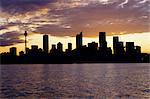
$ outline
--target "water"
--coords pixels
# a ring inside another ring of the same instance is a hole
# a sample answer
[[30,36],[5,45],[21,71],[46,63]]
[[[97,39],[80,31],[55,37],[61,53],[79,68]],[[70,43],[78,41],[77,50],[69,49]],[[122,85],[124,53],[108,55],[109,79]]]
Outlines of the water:
[[0,79],[1,88],[0,86],[0,98],[3,99],[10,99],[14,98],[21,99],[63,99],[99,99],[149,99],[150,97],[150,68],[149,64],[141,64],[137,63],[139,64],[54,64],[56,65],[52,64],[43,65],[45,64],[33,65],[1,65],[0,68],[1,72]]

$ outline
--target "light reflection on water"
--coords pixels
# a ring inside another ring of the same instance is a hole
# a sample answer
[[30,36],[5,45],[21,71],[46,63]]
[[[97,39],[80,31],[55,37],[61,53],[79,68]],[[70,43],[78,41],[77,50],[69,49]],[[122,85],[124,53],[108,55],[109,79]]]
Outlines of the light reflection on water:
[[59,99],[73,98],[77,99],[79,98],[82,99],[127,99],[146,99],[150,98],[150,68],[149,64],[54,64],[56,65],[52,64],[43,65],[45,64],[41,64],[39,65],[1,65],[1,73],[0,78],[1,76],[0,83],[1,84],[0,91],[0,97],[2,98],[6,98],[37,99],[41,98],[52,99],[50,98]]

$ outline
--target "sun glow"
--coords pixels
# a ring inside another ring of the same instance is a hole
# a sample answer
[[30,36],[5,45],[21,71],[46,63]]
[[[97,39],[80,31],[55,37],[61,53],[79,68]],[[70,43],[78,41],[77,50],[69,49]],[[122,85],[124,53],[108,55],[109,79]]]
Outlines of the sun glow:
[[[137,45],[142,47],[142,52],[146,53],[150,53],[150,47],[146,45],[150,45],[150,41],[149,36],[150,38],[150,34],[149,32],[147,33],[143,33],[139,34],[141,33],[130,34],[122,35],[118,35],[120,40],[124,42],[124,46],[125,46],[125,42],[135,42],[135,46]],[[54,44],[58,44],[56,43],[61,42],[63,45],[63,50],[67,49],[67,45],[68,43],[72,43],[73,47],[73,49],[74,49],[76,45],[75,43],[76,41],[75,42],[75,37],[68,37],[70,36],[62,37],[58,37],[49,35],[49,50],[51,49],[51,45]],[[32,34],[34,35],[29,35],[28,38],[28,43],[27,45],[30,49],[31,47],[31,45],[38,45],[39,48],[42,48],[43,44],[42,43],[43,37],[42,39],[43,35],[41,34]],[[22,43],[18,44],[16,44],[12,46],[2,47],[0,47],[0,53],[5,52],[9,52],[9,48],[12,47],[17,47],[17,52],[21,51],[23,50],[24,52],[24,44]],[[94,42],[98,42],[98,37],[94,37],[90,38],[88,37],[84,37],[83,39],[83,44],[86,45],[89,43]],[[107,39],[108,47],[111,47],[112,49],[113,36],[107,36]],[[21,39],[24,39],[24,37],[21,37]],[[82,35],[84,36],[84,34]]]

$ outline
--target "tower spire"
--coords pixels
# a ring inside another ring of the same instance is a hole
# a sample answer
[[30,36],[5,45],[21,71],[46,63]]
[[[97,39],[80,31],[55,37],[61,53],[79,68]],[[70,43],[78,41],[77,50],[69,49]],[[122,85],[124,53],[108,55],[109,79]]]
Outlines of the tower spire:
[[25,38],[25,52],[26,54],[27,42],[27,32],[26,30],[24,34]]

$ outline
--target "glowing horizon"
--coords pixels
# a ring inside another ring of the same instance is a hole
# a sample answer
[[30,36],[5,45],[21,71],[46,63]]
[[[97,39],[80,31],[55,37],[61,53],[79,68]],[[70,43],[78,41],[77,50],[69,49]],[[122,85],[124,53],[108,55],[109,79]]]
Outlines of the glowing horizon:
[[[85,39],[85,43],[90,43],[90,38],[97,39],[99,31],[103,31],[107,33],[108,38],[112,36],[117,35],[123,37],[123,41],[128,41],[128,38],[130,38],[129,41],[134,41],[138,45],[142,47],[142,52],[146,52],[150,53],[149,41],[148,37],[150,37],[149,20],[149,12],[148,8],[149,0],[67,0],[10,0],[1,0],[0,5],[0,52],[8,51],[11,46],[17,46],[21,50],[24,40],[23,35],[24,31],[28,31],[29,35],[29,46],[30,45],[35,43],[41,47],[41,34],[46,34],[50,35],[53,40],[52,43],[56,43],[58,41],[62,41],[63,44],[68,42],[75,42],[74,37],[78,32],[83,31]],[[36,42],[36,40],[31,40],[30,39],[34,39],[34,35],[36,39],[38,39],[39,43]],[[127,36],[126,40],[123,35]],[[112,40],[108,40],[109,43]]]
[[[150,53],[149,47],[146,46],[149,45],[150,45],[150,39],[149,41],[150,33],[146,33],[138,34],[140,33],[136,33],[134,34],[118,35],[114,35],[114,36],[118,36],[119,37],[119,41],[123,41],[124,42],[124,46],[125,46],[125,42],[134,42],[135,44],[135,46],[141,46],[141,49],[143,53]],[[73,46],[72,46],[74,50],[76,48],[76,44],[75,44],[76,42],[75,37],[68,37],[70,36],[62,37],[58,37],[49,35],[49,52],[51,48],[52,43],[53,44],[56,44],[56,46],[58,42],[61,42],[63,45],[63,50],[67,49],[68,46],[67,45],[68,43],[72,43]],[[28,42],[27,44],[28,48],[31,48],[31,45],[38,45],[38,47],[43,49],[43,35],[41,34],[32,34],[34,35],[30,35],[26,38],[28,38]],[[0,47],[0,53],[5,52],[9,52],[9,48],[13,47],[17,47],[17,53],[21,52],[19,51],[24,51],[24,43],[19,43],[21,44],[16,44],[12,46]],[[87,44],[92,42],[96,42],[98,43],[99,41],[98,34],[97,32],[97,37],[84,37],[84,32],[83,35],[83,45],[87,45]],[[106,37],[106,38],[108,45],[108,47],[111,47],[113,51],[112,45],[113,47],[113,36],[109,36]],[[22,35],[21,39],[24,40],[24,38]]]

